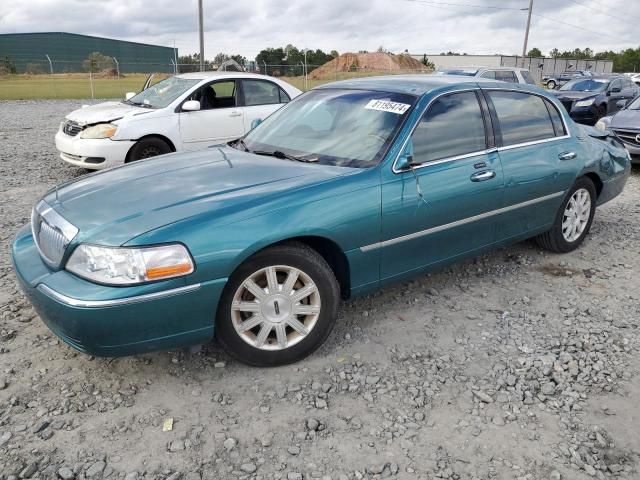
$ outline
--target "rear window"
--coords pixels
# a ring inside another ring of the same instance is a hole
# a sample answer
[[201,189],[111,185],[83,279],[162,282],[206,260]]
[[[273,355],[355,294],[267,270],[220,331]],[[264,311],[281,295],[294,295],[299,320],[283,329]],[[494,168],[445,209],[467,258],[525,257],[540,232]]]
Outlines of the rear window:
[[506,82],[514,83],[518,83],[518,81],[513,71],[500,70],[496,70],[498,71],[495,71],[495,79],[498,80]]
[[548,110],[544,100],[539,96],[527,93],[506,91],[492,91],[487,93],[494,106],[497,115],[502,138],[503,146],[513,145],[546,139],[555,137],[555,130]]

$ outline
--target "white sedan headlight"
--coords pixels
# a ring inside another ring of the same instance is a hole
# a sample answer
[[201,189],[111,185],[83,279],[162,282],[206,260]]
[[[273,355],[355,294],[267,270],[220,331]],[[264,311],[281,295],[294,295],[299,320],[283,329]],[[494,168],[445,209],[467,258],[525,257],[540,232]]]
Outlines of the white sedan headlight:
[[118,126],[114,124],[105,123],[103,124],[98,124],[87,128],[83,130],[80,134],[80,138],[87,139],[100,139],[109,138],[114,136],[117,130]]
[[98,245],[81,244],[73,252],[66,265],[67,270],[83,278],[97,283],[113,285],[130,285],[182,276],[192,273],[194,269],[193,262],[189,253],[184,245],[178,244],[165,245],[150,247],[136,247],[128,248],[96,246]]
[[594,99],[589,99],[585,100],[578,101],[573,105],[576,107],[586,107],[590,106],[594,103]]

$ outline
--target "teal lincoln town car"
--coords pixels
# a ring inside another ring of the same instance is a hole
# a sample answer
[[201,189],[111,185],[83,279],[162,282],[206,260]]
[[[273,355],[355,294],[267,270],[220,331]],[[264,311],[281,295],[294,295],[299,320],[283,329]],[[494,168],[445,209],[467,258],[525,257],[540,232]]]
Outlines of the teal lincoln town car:
[[11,249],[15,270],[24,291],[47,326],[76,350],[100,356],[119,356],[202,343],[216,337],[234,358],[255,366],[272,366],[297,361],[314,351],[328,337],[336,320],[340,298],[351,298],[505,244],[536,237],[542,247],[555,252],[568,252],[579,246],[589,231],[596,207],[620,194],[630,173],[630,157],[618,139],[598,130],[576,125],[557,100],[539,88],[472,78],[420,75],[366,78],[329,84],[305,93],[274,113],[241,139],[198,152],[171,154],[114,168],[60,185],[45,195],[33,208],[31,224],[20,229]]

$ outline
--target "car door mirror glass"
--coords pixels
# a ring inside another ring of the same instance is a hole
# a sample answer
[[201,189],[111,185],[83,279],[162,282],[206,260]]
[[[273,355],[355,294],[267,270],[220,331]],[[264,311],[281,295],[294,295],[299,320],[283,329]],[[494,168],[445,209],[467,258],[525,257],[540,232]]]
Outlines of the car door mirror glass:
[[409,169],[413,163],[413,155],[405,151],[398,159],[395,167],[397,171],[404,171]]
[[197,111],[201,109],[201,106],[199,101],[195,100],[190,100],[186,102],[185,102],[182,107],[182,111]]
[[262,123],[263,120],[261,118],[257,118],[253,120],[252,120],[250,128],[252,130]]

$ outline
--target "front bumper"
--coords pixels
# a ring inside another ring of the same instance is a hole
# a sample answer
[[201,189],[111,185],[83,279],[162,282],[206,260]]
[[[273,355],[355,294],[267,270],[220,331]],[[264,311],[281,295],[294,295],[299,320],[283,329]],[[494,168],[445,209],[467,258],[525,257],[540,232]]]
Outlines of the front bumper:
[[95,170],[98,170],[114,166],[123,164],[127,154],[135,142],[129,140],[93,139],[84,139],[79,136],[70,136],[59,130],[55,137],[56,148],[60,153],[60,157],[66,162],[79,167]]
[[599,116],[598,111],[595,106],[592,105],[587,107],[573,107],[569,112],[570,116],[575,122],[588,125],[593,125],[599,120]]
[[193,345],[210,341],[213,335],[217,304],[227,279],[221,279],[199,284],[187,284],[184,278],[131,287],[113,287],[98,285],[84,280],[64,270],[54,272],[42,262],[34,244],[29,227],[25,225],[18,233],[12,247],[12,259],[17,277],[24,292],[45,324],[60,338],[75,349],[88,354],[99,356],[121,356]]

